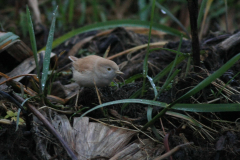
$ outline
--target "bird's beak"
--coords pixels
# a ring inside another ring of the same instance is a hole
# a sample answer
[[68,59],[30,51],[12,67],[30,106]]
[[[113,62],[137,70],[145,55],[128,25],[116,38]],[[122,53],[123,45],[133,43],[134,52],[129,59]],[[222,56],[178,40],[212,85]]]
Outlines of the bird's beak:
[[125,74],[119,70],[117,71],[115,71],[115,73],[120,74]]

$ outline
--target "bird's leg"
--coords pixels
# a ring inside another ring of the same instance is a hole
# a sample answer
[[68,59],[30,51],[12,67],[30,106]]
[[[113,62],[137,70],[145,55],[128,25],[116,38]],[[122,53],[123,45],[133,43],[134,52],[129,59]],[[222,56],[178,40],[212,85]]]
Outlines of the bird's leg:
[[98,98],[100,106],[102,104],[101,99],[98,88],[97,87],[95,82],[94,80],[94,84]]
[[78,103],[79,95],[81,95],[84,89],[84,87],[80,87],[82,88],[78,89],[76,96],[75,106],[74,107],[76,111],[80,109],[80,106],[79,108]]
[[78,105],[77,104],[79,96],[79,94],[80,90],[78,90],[76,97],[75,106],[74,107],[77,112],[77,107]]
[[[100,106],[102,104],[101,99],[100,93],[96,85],[95,80],[94,83],[96,91],[98,98]],[[107,115],[104,111],[102,107],[101,110],[104,116],[107,117]]]

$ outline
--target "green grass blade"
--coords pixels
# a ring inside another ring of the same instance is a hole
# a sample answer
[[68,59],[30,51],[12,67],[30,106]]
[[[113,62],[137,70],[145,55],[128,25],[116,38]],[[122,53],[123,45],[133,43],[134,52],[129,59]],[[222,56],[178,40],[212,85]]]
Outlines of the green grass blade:
[[157,92],[156,85],[154,83],[152,78],[147,75],[147,77],[154,91],[155,99],[157,97],[158,93]]
[[53,13],[53,17],[50,29],[48,38],[46,48],[44,59],[43,66],[43,71],[42,75],[41,84],[42,90],[44,90],[48,75],[50,60],[50,56],[52,48],[52,46],[54,35],[55,23],[56,19],[56,15],[57,7]]
[[140,20],[145,21],[147,20],[149,13],[148,8],[149,10],[150,4],[151,3],[147,4],[146,1],[147,0],[138,0],[138,4],[139,14]]
[[30,37],[31,44],[33,53],[36,66],[37,74],[37,75],[40,80],[41,75],[40,74],[39,62],[38,61],[37,48],[35,36],[34,30],[31,18],[30,12],[28,6],[26,8],[27,19],[27,23]]
[[171,69],[169,74],[167,78],[168,79],[171,75],[174,68],[175,68],[177,59],[181,48],[182,42],[182,37],[181,37],[178,48],[177,54],[174,60],[174,62]]
[[215,12],[212,12],[208,17],[208,19],[219,18],[219,16],[220,16],[225,13],[225,8],[221,8]]
[[[174,64],[174,61],[172,62],[166,67],[158,74],[153,78],[154,83],[155,83],[162,78],[169,72],[170,72],[171,69]],[[182,62],[182,61],[186,59],[187,56],[186,55],[182,55],[178,57],[175,63],[176,66]]]
[[27,15],[26,17],[27,14],[23,12],[20,12],[20,13],[19,17],[20,15],[19,19],[20,18],[19,22],[20,20],[19,25],[21,28],[22,34],[25,39],[27,37],[28,29],[28,23],[26,23]]
[[81,9],[80,7],[81,11],[81,16],[79,20],[79,24],[82,25],[84,23],[86,16],[86,0],[83,0],[79,3],[82,3],[80,5]]
[[[73,30],[58,38],[53,42],[52,48],[54,48],[56,47],[70,38],[81,33],[82,33],[94,30],[107,29],[117,27],[128,27],[126,26],[138,27],[149,28],[149,23],[148,21],[132,20],[112,20],[114,21],[101,22],[85,26],[75,30]],[[165,26],[157,23],[153,23],[152,25],[152,29],[165,32],[165,33],[176,36],[180,37],[182,34],[181,32],[177,30],[170,27]],[[45,50],[45,47],[40,50],[40,51]],[[186,35],[182,35],[186,38],[188,37]]]
[[70,0],[69,7],[69,12],[68,15],[70,24],[71,23],[73,22],[73,18],[74,8],[74,0]]
[[17,114],[16,128],[15,132],[16,130],[17,132],[19,124],[19,120],[20,116],[21,108],[19,108]]
[[172,109],[183,110],[181,111],[198,112],[233,112],[240,111],[240,104],[175,104],[172,108]]
[[[155,96],[154,101],[157,97],[159,93],[160,94],[166,87],[177,74],[178,74],[179,70],[177,70],[171,75],[173,76],[170,76],[174,67],[175,67],[176,61],[178,58],[178,53],[177,51],[177,54],[173,64],[171,68],[171,70],[166,81],[159,92],[158,94],[157,91],[157,90],[152,78],[151,79],[148,75],[147,77],[154,90]],[[153,108],[149,106],[147,110],[147,117],[148,121],[151,121],[152,119],[152,112]],[[153,125],[152,124],[151,128],[153,132],[158,140],[161,140],[161,138],[158,132],[157,131],[156,127]],[[179,44],[179,47],[180,45],[181,47],[182,38],[181,39],[181,40]],[[180,46],[179,49],[178,48],[178,52],[180,49]]]
[[[214,112],[233,112],[240,111],[240,104],[177,104],[172,107],[173,110],[187,111],[190,112],[207,112],[205,113]],[[91,112],[97,109],[108,106],[116,104],[127,103],[136,103],[148,105],[156,106],[160,107],[165,108],[169,105],[168,104],[161,102],[151,100],[135,99],[125,99],[123,100],[119,100],[105,103],[97,106],[91,109],[84,113],[81,117],[82,117]]]
[[91,112],[97,109],[107,106],[116,104],[127,103],[138,103],[143,104],[156,106],[163,107],[165,108],[167,105],[166,103],[149,100],[135,99],[125,99],[123,100],[118,100],[110,102],[105,103],[97,106],[91,109],[84,113],[81,117],[82,117]]
[[143,82],[143,86],[142,95],[143,95],[145,87],[145,84],[146,78],[148,74],[148,58],[150,51],[149,42],[150,44],[151,38],[151,34],[152,26],[154,15],[155,4],[156,0],[153,0],[151,12],[151,17],[149,29],[148,41],[147,52],[144,59],[143,68],[143,75],[144,79]]
[[92,17],[94,21],[94,22],[98,22],[99,20],[99,15],[98,17],[99,13],[99,7],[98,9],[99,4],[97,3],[100,3],[95,0],[90,0],[92,1],[88,1],[90,2],[93,9],[92,11],[93,15]]
[[185,73],[185,78],[186,78],[190,70],[191,62],[191,57],[188,57],[187,65]]
[[171,68],[170,73],[169,73],[165,83],[164,84],[159,92],[160,95],[161,93],[167,86],[171,81],[178,73],[180,70],[176,70],[172,76],[171,77],[172,72],[176,65],[176,62],[178,58],[178,54],[179,55],[182,43],[182,36],[179,43],[179,44],[177,53],[175,58],[173,62],[173,64]]
[[164,11],[164,13],[165,11],[167,15],[175,22],[179,25],[186,34],[189,40],[190,37],[188,32],[181,22],[168,10],[160,4],[161,3],[156,2],[156,7],[160,8],[159,9]]
[[138,74],[137,74],[125,80],[125,84],[126,84],[130,83],[139,78],[142,78],[144,76],[140,73]]
[[[159,141],[163,140],[162,139],[157,131],[156,127],[155,126],[151,126],[151,128],[154,134]],[[152,117],[152,112],[153,108],[149,106],[147,110],[147,117],[148,121],[151,121]]]
[[158,95],[162,93],[164,90],[175,77],[179,72],[181,70],[176,69],[178,70],[174,70],[176,71],[166,80],[164,84],[161,88],[158,94]]
[[[173,106],[172,109],[184,111],[195,112],[229,112],[240,111],[240,104],[177,104]],[[126,103],[136,103],[148,105],[156,106],[164,108],[168,107],[168,104],[161,102],[151,100],[135,99],[125,99],[123,100],[118,100],[110,102],[105,103],[97,106],[93,108],[82,114],[81,118],[82,117],[91,112],[95,110],[100,108],[117,104]]]

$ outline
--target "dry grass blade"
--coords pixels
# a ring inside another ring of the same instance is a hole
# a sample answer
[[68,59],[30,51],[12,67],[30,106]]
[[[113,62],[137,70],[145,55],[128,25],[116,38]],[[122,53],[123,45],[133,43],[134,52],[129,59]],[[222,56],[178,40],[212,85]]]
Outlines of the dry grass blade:
[[[129,49],[116,54],[107,58],[108,59],[109,59],[111,60],[115,58],[129,53],[135,51],[145,48],[147,48],[148,44],[145,44],[135,47]],[[165,41],[161,42],[149,43],[149,46],[152,47],[157,47],[161,46],[161,47],[165,45],[167,42],[168,44],[168,41]]]
[[210,9],[211,5],[213,1],[214,0],[208,0],[207,3],[205,11],[203,20],[201,26],[200,35],[199,33],[199,38],[201,41],[202,37],[203,31],[205,24],[208,13]]

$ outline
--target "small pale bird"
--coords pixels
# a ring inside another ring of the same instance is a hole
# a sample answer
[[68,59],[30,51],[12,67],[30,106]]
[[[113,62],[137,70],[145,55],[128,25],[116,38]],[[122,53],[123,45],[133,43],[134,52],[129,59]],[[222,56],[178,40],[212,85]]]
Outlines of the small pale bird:
[[73,80],[77,83],[78,83],[80,87],[94,87],[94,81],[97,87],[101,87],[109,85],[113,79],[118,75],[116,74],[124,74],[119,69],[118,65],[114,62],[110,60],[95,55],[91,55],[83,58],[78,58],[73,56],[69,56],[69,59],[73,62],[72,66],[73,74]]

